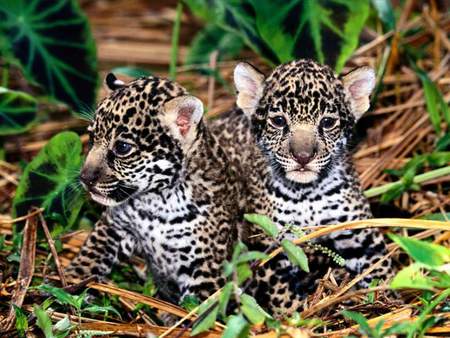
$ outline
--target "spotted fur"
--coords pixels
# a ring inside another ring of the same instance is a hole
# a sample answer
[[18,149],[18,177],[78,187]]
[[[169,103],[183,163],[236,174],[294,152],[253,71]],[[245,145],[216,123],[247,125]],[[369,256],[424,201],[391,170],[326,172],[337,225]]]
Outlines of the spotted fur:
[[[238,90],[237,103],[239,107],[213,122],[211,130],[220,135],[220,142],[244,182],[246,198],[241,206],[245,212],[254,212],[268,215],[282,228],[287,224],[300,227],[334,224],[349,221],[366,219],[372,217],[368,202],[363,195],[358,178],[353,166],[349,149],[356,120],[368,109],[369,95],[373,87],[373,72],[365,67],[342,78],[337,77],[330,68],[308,60],[298,60],[279,66],[266,78],[249,64],[239,64],[235,71],[235,82]],[[366,229],[358,231],[341,231],[320,239],[320,243],[335,251],[345,258],[348,271],[357,275],[387,253],[382,233],[375,229]],[[373,277],[384,277],[390,272],[391,262],[387,260],[384,265],[365,278],[361,284],[366,287]],[[250,227],[247,235],[253,235],[258,229]]]
[[[204,299],[226,283],[221,271],[224,260],[229,258],[235,244],[243,232],[239,230],[241,217],[242,181],[238,179],[226,154],[201,117],[201,102],[187,94],[185,89],[170,81],[153,77],[139,79],[126,85],[109,75],[107,79],[114,91],[98,105],[94,121],[90,127],[92,145],[80,176],[81,181],[93,199],[107,208],[79,253],[67,270],[70,276],[81,278],[92,275],[107,276],[116,262],[127,258],[139,250],[147,261],[162,297],[176,303],[189,293]],[[246,291],[254,295],[265,308],[272,312],[294,310],[328,267],[328,256],[312,256],[318,267],[310,275],[291,265],[286,256],[280,255],[265,268],[258,271],[254,279],[246,285]],[[273,243],[260,241],[252,247],[266,251]]]

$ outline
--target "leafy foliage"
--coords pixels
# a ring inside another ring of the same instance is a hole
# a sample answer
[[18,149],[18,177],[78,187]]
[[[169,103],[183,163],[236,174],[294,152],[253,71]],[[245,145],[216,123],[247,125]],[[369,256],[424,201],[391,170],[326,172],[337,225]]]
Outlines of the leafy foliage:
[[[282,63],[299,58],[311,58],[334,67],[337,71],[341,70],[345,62],[357,46],[359,35],[368,16],[369,10],[369,1],[327,0],[320,1],[308,0],[278,0],[274,1],[270,0],[223,1],[217,0],[212,1],[189,0],[185,1],[194,13],[223,30],[237,35],[244,43],[270,62],[275,64]],[[208,14],[208,8],[212,8],[214,15]]]
[[[399,236],[390,234],[390,237],[416,261],[413,264],[401,270],[394,278],[391,283],[391,288],[408,288],[425,290],[422,300],[424,304],[417,319],[410,323],[404,323],[403,325],[408,338],[419,337],[423,336],[427,329],[436,324],[439,320],[439,318],[430,314],[436,307],[444,302],[450,295],[450,274],[447,266],[450,261],[450,249],[443,246],[416,239]],[[430,291],[436,291],[435,297]],[[436,292],[439,288],[444,291]]]
[[28,94],[23,92],[10,90],[0,86],[0,135],[6,135],[18,133],[26,131],[32,125],[36,118],[37,103],[35,99]]
[[36,82],[43,86],[49,94],[58,99],[69,104],[75,109],[82,109],[93,106],[95,100],[97,83],[96,54],[95,47],[86,18],[79,8],[78,2],[74,0],[58,0],[54,1],[38,0],[31,1],[23,0],[5,0],[0,2],[0,30],[5,36],[1,41],[5,44],[8,50],[11,57],[18,59],[23,67],[24,73],[30,81]]
[[441,131],[440,123],[444,121],[450,126],[450,109],[448,105],[445,101],[441,93],[436,85],[430,79],[425,71],[416,66],[413,67],[413,68],[420,79],[422,83],[428,113],[432,124],[435,130],[437,135],[439,135]]
[[349,311],[345,310],[342,312],[343,316],[356,322],[359,326],[359,331],[362,335],[373,338],[382,338],[391,336],[397,334],[403,334],[408,332],[409,327],[409,323],[397,323],[386,329],[382,328],[385,323],[383,320],[378,321],[374,326],[369,325],[368,320],[361,314],[357,312]]
[[420,187],[414,180],[417,174],[423,167],[427,165],[431,167],[439,167],[447,165],[450,161],[450,152],[435,151],[429,154],[417,155],[405,164],[402,169],[396,170],[389,169],[385,171],[387,173],[400,178],[400,182],[387,191],[381,198],[381,202],[386,203],[401,196],[406,191],[409,189],[420,190]]
[[202,31],[197,34],[192,41],[186,60],[186,64],[207,64],[209,61],[209,57],[213,51],[217,51],[219,60],[236,56],[241,50],[243,46],[243,41],[239,36],[231,32],[225,31],[216,24],[207,24]]
[[45,214],[47,218],[66,226],[72,226],[74,223],[85,200],[83,191],[78,184],[77,177],[83,161],[82,153],[82,145],[78,135],[73,132],[61,132],[52,138],[38,154],[26,167],[22,176],[13,201],[13,213],[15,217],[27,214],[32,206],[41,207],[45,208]]
[[303,270],[307,272],[309,272],[308,260],[303,250],[298,246],[292,243],[291,241],[287,240],[283,240],[281,243],[284,250],[288,256],[289,260],[293,263],[298,266]]

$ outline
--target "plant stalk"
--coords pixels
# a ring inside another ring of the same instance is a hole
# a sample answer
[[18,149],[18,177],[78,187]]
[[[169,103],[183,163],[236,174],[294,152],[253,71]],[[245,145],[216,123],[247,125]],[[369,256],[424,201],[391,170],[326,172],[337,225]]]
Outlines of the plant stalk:
[[[420,184],[430,180],[438,178],[443,176],[450,175],[450,166],[437,169],[415,176],[412,183]],[[395,182],[390,183],[377,187],[366,190],[363,194],[368,198],[369,198],[381,195],[394,188],[401,186],[404,183],[400,180]]]
[[177,5],[175,21],[173,26],[171,46],[171,56],[169,70],[169,78],[175,82],[176,76],[176,71],[178,54],[179,46],[179,40],[180,28],[181,18],[183,7],[182,1],[179,1]]

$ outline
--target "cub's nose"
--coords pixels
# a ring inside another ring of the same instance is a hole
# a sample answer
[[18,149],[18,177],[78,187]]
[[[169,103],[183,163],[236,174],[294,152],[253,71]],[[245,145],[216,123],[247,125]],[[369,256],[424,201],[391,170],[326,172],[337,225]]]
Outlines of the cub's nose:
[[297,153],[293,152],[292,151],[292,156],[295,158],[296,162],[302,166],[302,167],[306,166],[309,162],[311,162],[315,155],[315,152],[310,152],[302,151]]
[[306,130],[302,130],[294,134],[289,143],[289,149],[293,157],[300,166],[304,167],[313,160],[317,152],[317,145],[313,134]]
[[100,176],[100,170],[97,168],[93,168],[86,166],[82,169],[80,176],[80,181],[88,188],[90,188],[94,186],[97,182]]

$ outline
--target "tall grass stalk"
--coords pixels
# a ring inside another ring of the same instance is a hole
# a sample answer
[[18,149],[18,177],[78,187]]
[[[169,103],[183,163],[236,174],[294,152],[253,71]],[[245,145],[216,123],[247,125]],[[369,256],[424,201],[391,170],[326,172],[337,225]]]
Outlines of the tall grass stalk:
[[179,39],[180,29],[181,17],[183,9],[183,5],[180,0],[177,5],[175,21],[173,26],[171,46],[171,56],[169,70],[169,78],[174,81],[176,80],[176,71],[178,54],[179,46]]

